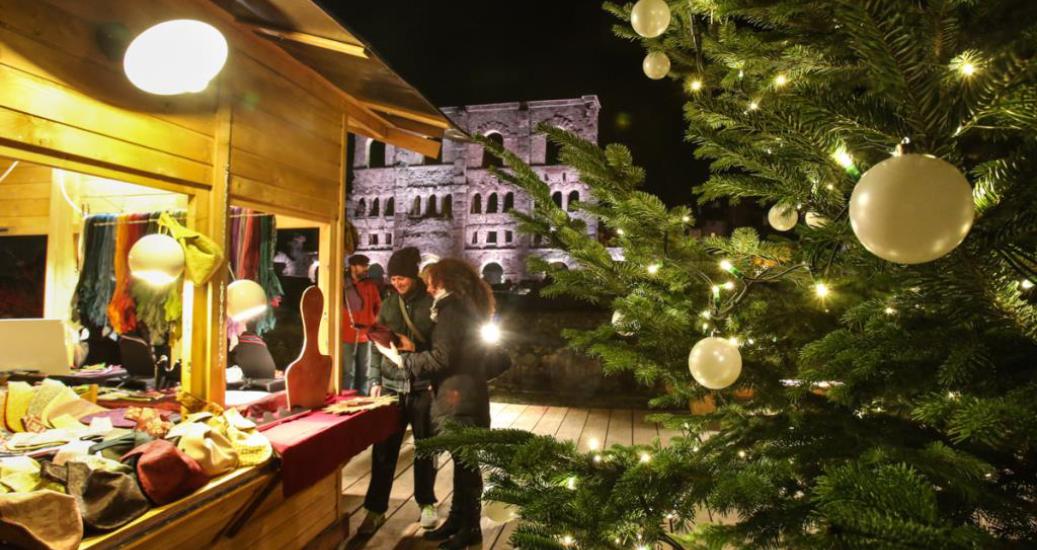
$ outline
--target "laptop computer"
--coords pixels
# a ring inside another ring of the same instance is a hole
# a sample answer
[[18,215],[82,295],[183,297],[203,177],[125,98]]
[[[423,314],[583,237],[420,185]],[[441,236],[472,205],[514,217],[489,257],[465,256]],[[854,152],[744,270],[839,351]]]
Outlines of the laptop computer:
[[65,375],[71,372],[67,348],[64,322],[56,319],[0,319],[0,371],[21,370],[36,370],[45,375]]

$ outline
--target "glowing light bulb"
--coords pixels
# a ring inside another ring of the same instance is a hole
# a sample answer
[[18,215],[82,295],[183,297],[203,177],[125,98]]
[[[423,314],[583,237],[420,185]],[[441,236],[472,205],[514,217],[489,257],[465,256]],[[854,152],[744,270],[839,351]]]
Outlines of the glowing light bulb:
[[502,334],[500,328],[496,323],[489,322],[480,327],[480,336],[485,343],[492,344],[496,344],[500,342]]
[[574,476],[572,476],[567,479],[567,481],[566,485],[569,490],[575,490],[577,485],[577,478]]
[[588,445],[591,450],[596,450],[600,448],[600,443],[598,439],[596,438],[590,438],[588,442]]
[[569,535],[566,535],[562,537],[561,541],[564,546],[571,546],[573,545],[575,541],[573,537]]
[[620,228],[616,230],[617,235],[622,236],[626,235],[625,234],[625,231],[621,228]]
[[695,79],[690,81],[688,85],[689,90],[693,92],[697,92],[701,90],[703,86],[703,82],[699,79]]
[[814,285],[814,290],[816,295],[820,298],[826,298],[830,293],[830,289],[824,282],[819,282]]
[[735,337],[731,337],[730,339],[729,337],[729,342],[733,345],[740,348],[741,344],[739,338]]
[[774,79],[774,83],[775,87],[781,87],[785,86],[788,82],[788,78],[783,74],[778,74]]
[[650,454],[646,452],[642,452],[639,457],[640,462],[643,464],[649,463],[651,460],[651,456]]
[[1020,287],[1024,290],[1029,290],[1033,288],[1035,284],[1031,281],[1027,279],[1023,279],[1020,283]]
[[747,341],[747,342],[749,345],[753,345],[755,342],[753,338],[749,338]]
[[717,285],[713,285],[711,288],[712,293],[716,296],[720,294],[720,291],[721,287]]
[[184,19],[161,22],[149,28],[136,37],[128,46],[123,62],[124,71],[132,84],[145,92],[160,95],[171,95],[202,92],[222,69],[229,53],[227,41],[216,27],[200,21]]
[[690,216],[686,215],[683,215],[681,219],[683,223],[690,223],[691,221],[691,220]]
[[964,76],[968,77],[974,75],[978,70],[975,64],[968,62],[963,62],[959,67],[959,72]]
[[896,311],[894,308],[890,307],[886,307],[884,311],[886,315],[892,315],[896,313]]
[[708,323],[703,323],[702,326],[702,330],[704,331],[708,330],[709,326]]
[[658,273],[660,268],[660,264],[652,263],[654,264],[649,264],[646,269],[649,274],[654,275]]
[[593,461],[596,463],[600,463],[602,460],[602,456],[599,454],[595,454],[593,457]]
[[732,271],[734,267],[732,263],[729,260],[725,259],[720,261],[719,265],[721,269],[725,271],[730,272]]
[[748,108],[751,112],[752,111],[759,109],[759,103],[754,100],[749,103]]
[[712,316],[709,310],[704,310],[700,313],[700,317],[705,318],[703,319],[708,319]]
[[740,458],[745,458],[747,455],[747,453],[743,450],[741,450],[737,453]]
[[845,148],[841,147],[834,152],[833,151],[832,157],[837,163],[845,169],[851,169],[854,165],[854,159]]
[[732,290],[736,287],[735,286],[734,282],[730,281],[728,281],[723,284],[723,288],[726,290]]

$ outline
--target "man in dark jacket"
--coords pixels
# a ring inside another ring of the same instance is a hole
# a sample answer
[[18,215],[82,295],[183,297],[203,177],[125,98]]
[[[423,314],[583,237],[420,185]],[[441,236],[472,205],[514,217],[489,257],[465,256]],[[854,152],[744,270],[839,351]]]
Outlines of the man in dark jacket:
[[[399,455],[407,424],[411,425],[416,441],[432,436],[431,405],[432,401],[430,377],[426,376],[413,376],[383,358],[381,354],[373,353],[367,375],[372,396],[397,395],[402,414],[398,431],[373,448],[371,479],[364,504],[367,514],[357,533],[364,535],[372,534],[384,521]],[[393,289],[383,303],[376,322],[411,341],[416,351],[426,351],[429,347],[433,326],[430,311],[433,300],[419,276],[420,251],[413,247],[406,247],[394,253],[388,263],[388,273]],[[415,499],[421,509],[421,526],[427,529],[435,528],[438,519],[434,489],[436,471],[434,459],[430,457],[416,457],[414,461],[414,475]]]

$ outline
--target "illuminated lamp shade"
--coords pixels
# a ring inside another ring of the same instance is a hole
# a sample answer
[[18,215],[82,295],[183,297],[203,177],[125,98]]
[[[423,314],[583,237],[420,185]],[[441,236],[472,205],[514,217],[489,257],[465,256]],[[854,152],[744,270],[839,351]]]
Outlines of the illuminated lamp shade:
[[146,92],[159,95],[173,95],[187,93],[197,93],[205,90],[209,83],[223,69],[228,53],[228,45],[222,34],[213,26],[196,20],[181,19],[163,22],[144,31],[131,42],[124,57],[124,71],[131,82],[140,89]]
[[128,257],[128,263],[131,275],[135,278],[157,287],[172,284],[183,273],[185,264],[185,256],[182,246],[172,237],[165,234],[150,234],[141,238],[131,247]]
[[241,279],[230,283],[227,288],[227,314],[235,322],[244,322],[255,318],[265,313],[268,306],[268,302],[266,294],[262,287],[254,281],[246,279]]

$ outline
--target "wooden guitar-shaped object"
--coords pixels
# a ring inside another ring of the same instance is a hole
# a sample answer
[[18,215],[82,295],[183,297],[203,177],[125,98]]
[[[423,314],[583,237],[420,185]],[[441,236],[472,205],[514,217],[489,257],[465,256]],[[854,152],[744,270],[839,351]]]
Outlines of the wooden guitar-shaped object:
[[302,351],[299,357],[287,367],[285,373],[288,407],[296,407],[315,408],[324,405],[332,373],[332,357],[319,353],[318,336],[324,301],[322,292],[317,286],[311,286],[305,290],[302,296],[300,307],[304,333],[304,339]]

